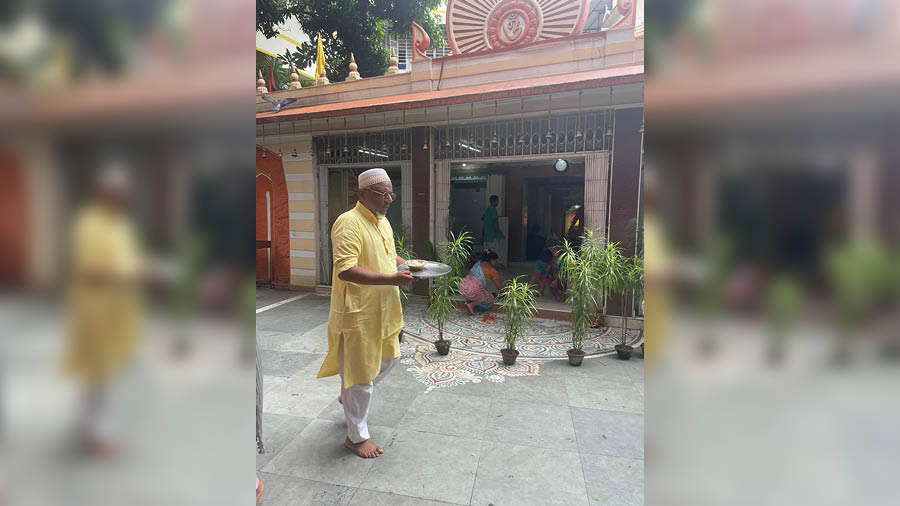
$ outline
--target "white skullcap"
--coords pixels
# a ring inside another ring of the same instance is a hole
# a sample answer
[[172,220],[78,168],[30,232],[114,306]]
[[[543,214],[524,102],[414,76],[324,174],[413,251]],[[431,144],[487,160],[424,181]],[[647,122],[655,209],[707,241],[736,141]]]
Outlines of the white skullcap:
[[119,160],[114,160],[106,163],[103,168],[97,176],[96,183],[99,188],[118,190],[126,189],[130,187],[131,179],[128,172],[125,167],[124,163]]
[[361,189],[383,182],[391,182],[390,178],[385,170],[381,168],[373,168],[375,169],[370,169],[363,172],[358,176],[358,188]]

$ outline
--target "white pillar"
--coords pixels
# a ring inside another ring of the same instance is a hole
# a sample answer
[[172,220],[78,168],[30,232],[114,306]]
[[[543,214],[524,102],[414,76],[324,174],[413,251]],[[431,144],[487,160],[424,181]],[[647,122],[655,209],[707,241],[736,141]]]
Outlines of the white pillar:
[[879,163],[878,156],[872,148],[858,150],[851,155],[850,164],[850,179],[849,177],[852,222],[855,239],[870,239],[874,237],[877,231],[878,181],[878,173]]
[[319,231],[316,240],[316,244],[321,245],[318,252],[320,260],[319,264],[317,284],[331,284],[331,259],[329,230],[328,229],[329,209],[328,168],[325,166],[318,166],[318,184],[319,194],[318,198],[319,210]]
[[412,188],[412,162],[408,160],[401,162],[401,192],[402,214],[402,225],[406,236],[407,244],[413,245],[412,206],[413,193]]
[[501,174],[492,174],[488,176],[487,185],[487,192],[488,196],[492,195],[496,195],[499,197],[498,212],[498,216],[505,216],[505,175]]
[[591,152],[585,154],[585,193],[584,197],[585,207],[585,230],[592,229],[597,237],[606,237],[607,209],[606,199],[608,188],[608,168],[609,152]]
[[446,160],[440,160],[435,163],[435,175],[434,184],[435,192],[434,237],[433,243],[436,247],[447,239],[449,220],[450,178],[450,163]]

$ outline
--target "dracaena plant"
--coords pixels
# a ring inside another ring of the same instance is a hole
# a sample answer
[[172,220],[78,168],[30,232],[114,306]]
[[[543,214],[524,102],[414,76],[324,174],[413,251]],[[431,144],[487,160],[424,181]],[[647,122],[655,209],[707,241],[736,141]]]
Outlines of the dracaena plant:
[[603,288],[600,265],[604,248],[598,239],[594,237],[592,231],[587,230],[578,249],[566,239],[563,240],[563,249],[559,258],[561,279],[565,283],[567,302],[572,305],[571,316],[571,326],[573,338],[573,350],[579,353],[583,351],[583,345],[592,318],[597,312],[602,300],[600,295]]
[[439,332],[439,340],[444,342],[443,330],[446,323],[456,312],[454,298],[458,293],[458,286],[462,271],[469,256],[471,243],[471,234],[464,231],[457,235],[451,233],[448,240],[440,244],[439,249],[441,253],[440,260],[448,264],[452,268],[450,273],[435,280],[433,286],[430,303],[427,312],[428,317],[437,323]]
[[538,292],[527,282],[525,276],[519,276],[507,282],[501,290],[498,297],[498,304],[505,310],[505,340],[507,348],[514,352],[517,339],[530,328],[532,319],[537,313],[535,303]]
[[[394,232],[394,237],[396,254],[406,260],[412,259],[415,255],[406,237],[405,230],[403,230]],[[401,304],[405,307],[409,299],[410,290],[409,285],[400,287],[400,292]]]
[[625,260],[625,269],[624,282],[625,288],[623,291],[623,304],[622,309],[623,321],[622,344],[625,344],[626,332],[629,312],[625,312],[625,306],[629,290],[633,293],[634,297],[633,301],[640,298],[643,291],[644,274],[643,269],[643,259],[640,255]]

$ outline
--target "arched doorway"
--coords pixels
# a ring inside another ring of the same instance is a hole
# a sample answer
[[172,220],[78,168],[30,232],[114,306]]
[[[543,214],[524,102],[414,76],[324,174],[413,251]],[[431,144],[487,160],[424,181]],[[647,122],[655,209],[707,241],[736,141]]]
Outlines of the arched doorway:
[[256,241],[270,241],[271,247],[266,249],[256,249],[256,279],[260,282],[269,282],[277,286],[290,286],[290,228],[288,206],[288,194],[282,161],[278,155],[257,145],[256,150]]

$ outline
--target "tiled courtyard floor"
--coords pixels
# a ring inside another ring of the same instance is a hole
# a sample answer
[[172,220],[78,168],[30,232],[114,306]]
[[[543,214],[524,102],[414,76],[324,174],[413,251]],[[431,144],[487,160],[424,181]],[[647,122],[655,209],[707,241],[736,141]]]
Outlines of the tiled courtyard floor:
[[[552,323],[540,321],[543,342],[521,357],[514,368],[506,368],[491,351],[490,327],[460,314],[454,348],[445,360],[433,354],[424,340],[428,333],[424,327],[410,328],[424,338],[406,337],[402,360],[376,389],[369,419],[371,438],[386,449],[378,459],[362,460],[342,447],[346,429],[337,399],[339,378],[315,379],[327,348],[328,298],[310,294],[256,314],[265,377],[264,434],[267,454],[256,457],[259,476],[266,486],[260,505],[389,505],[407,506],[451,504],[489,506],[643,505],[644,407],[643,360],[620,361],[610,356],[589,357],[577,368],[553,356],[557,332]],[[257,289],[257,309],[302,294]],[[614,334],[596,331],[598,353]],[[407,320],[420,322],[414,315],[422,308],[409,307]],[[503,326],[496,322],[497,334]]]

